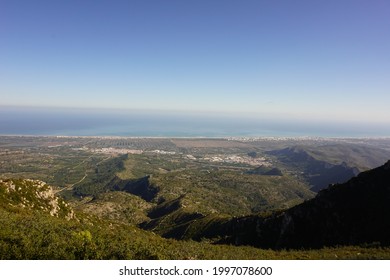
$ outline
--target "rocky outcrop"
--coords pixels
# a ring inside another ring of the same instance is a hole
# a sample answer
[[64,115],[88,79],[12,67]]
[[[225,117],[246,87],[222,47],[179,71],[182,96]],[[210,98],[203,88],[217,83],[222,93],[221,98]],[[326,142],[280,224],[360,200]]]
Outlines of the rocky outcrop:
[[51,186],[39,180],[23,179],[8,179],[4,180],[0,180],[0,204],[2,207],[15,208],[13,209],[22,208],[41,211],[49,213],[52,216],[64,218],[68,220],[73,219],[75,216],[71,207],[64,201],[55,195]]

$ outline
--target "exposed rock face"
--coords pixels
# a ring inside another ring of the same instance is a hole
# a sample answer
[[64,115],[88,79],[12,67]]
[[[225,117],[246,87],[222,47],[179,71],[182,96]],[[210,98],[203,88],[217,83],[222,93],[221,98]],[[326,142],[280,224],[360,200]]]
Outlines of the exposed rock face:
[[34,210],[38,210],[48,212],[51,216],[62,217],[68,220],[74,218],[74,213],[70,206],[63,200],[55,196],[52,187],[41,181],[28,179],[8,179],[6,180],[0,180],[0,201],[4,206],[16,208],[17,207],[26,208]]

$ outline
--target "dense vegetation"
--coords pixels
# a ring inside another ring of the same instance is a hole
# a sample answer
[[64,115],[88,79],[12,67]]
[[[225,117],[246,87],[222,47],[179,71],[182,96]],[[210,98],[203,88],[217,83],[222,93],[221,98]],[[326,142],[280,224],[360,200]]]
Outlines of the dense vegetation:
[[310,185],[311,190],[317,192],[322,189],[326,188],[329,184],[336,183],[340,183],[345,181],[358,174],[360,170],[349,166],[344,162],[339,164],[335,164],[319,160],[312,156],[313,153],[308,152],[304,149],[297,147],[293,147],[272,151],[268,153],[275,156],[279,159],[278,160],[298,171],[302,171],[300,176]]
[[190,241],[178,241],[164,239],[150,232],[144,231],[134,226],[107,220],[103,220],[93,216],[84,214],[76,211],[76,217],[69,220],[59,217],[52,216],[48,213],[39,209],[15,207],[10,207],[2,201],[0,206],[0,259],[335,259],[339,258],[348,259],[387,259],[390,255],[390,249],[384,248],[345,247],[339,248],[325,248],[320,250],[278,251],[257,249],[252,247],[240,247],[224,245],[215,245]]
[[362,173],[343,184],[336,184],[327,189],[322,191],[314,198],[287,210],[264,216],[254,215],[232,219],[223,223],[214,223],[214,227],[204,229],[203,237],[225,236],[224,242],[240,245],[251,245],[263,248],[321,248],[325,246],[374,244],[385,246],[390,246],[390,205],[389,201],[390,195],[390,161],[383,166]]
[[127,154],[122,156],[113,158],[109,158],[106,160],[104,160],[95,165],[95,167],[93,171],[86,175],[86,179],[81,182],[76,184],[73,188],[74,193],[78,196],[94,196],[105,191],[107,186],[115,177],[115,173],[123,169],[124,167],[123,160],[127,158]]
[[[390,250],[383,238],[366,238],[369,232],[380,232],[384,235],[390,235],[386,230],[390,225],[381,220],[388,209],[385,205],[388,200],[388,193],[379,191],[371,195],[354,179],[354,186],[363,190],[351,193],[351,187],[335,186],[329,191],[323,191],[315,200],[310,200],[315,194],[310,190],[314,180],[332,184],[353,175],[354,168],[365,169],[389,156],[390,143],[380,140],[375,143],[380,149],[358,140],[347,140],[341,145],[332,140],[267,140],[243,141],[220,139],[155,139],[20,137],[0,137],[0,225],[0,258],[7,259],[244,259],[279,259],[390,258]],[[356,216],[346,219],[354,224],[348,224],[349,232],[333,221],[343,221],[345,214],[339,204]],[[378,179],[368,180],[383,189],[387,181],[375,173]],[[39,181],[7,178],[29,178],[47,181],[53,188]],[[331,234],[353,236],[349,240],[337,238]],[[346,194],[336,195],[334,189],[346,190]],[[251,246],[278,249],[272,250],[257,249]],[[317,250],[289,250],[303,247]],[[340,245],[347,247],[325,247]]]

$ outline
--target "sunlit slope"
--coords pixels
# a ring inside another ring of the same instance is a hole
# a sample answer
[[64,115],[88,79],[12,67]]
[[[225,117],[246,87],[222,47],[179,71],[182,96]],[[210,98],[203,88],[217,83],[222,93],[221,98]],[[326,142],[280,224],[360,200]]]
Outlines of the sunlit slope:
[[[242,246],[213,245],[191,241],[184,241],[166,240],[150,232],[142,230],[134,226],[113,221],[100,219],[92,215],[86,215],[67,206],[61,212],[51,212],[53,208],[53,201],[62,201],[54,196],[45,194],[50,192],[51,188],[44,183],[19,179],[0,182],[0,259],[332,259],[336,258],[355,259],[363,259],[370,258],[385,259],[390,258],[390,250],[385,248],[368,248],[354,247],[334,248],[310,251],[281,251],[265,250]],[[69,213],[73,213],[70,218]]]
[[211,231],[204,231],[204,237],[225,236],[225,242],[240,245],[250,245],[265,248],[321,248],[327,246],[350,245],[379,246],[390,246],[390,161],[383,166],[364,172],[342,184],[336,184],[327,189],[323,190],[314,198],[287,210],[264,216],[254,215],[232,219],[228,222],[221,223]]

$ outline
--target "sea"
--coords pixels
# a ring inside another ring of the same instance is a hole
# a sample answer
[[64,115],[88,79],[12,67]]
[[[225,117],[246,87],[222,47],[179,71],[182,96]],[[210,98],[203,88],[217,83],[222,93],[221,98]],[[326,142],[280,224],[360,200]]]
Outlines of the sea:
[[348,122],[342,120],[334,121],[312,121],[242,116],[238,114],[231,115],[227,114],[173,112],[161,111],[77,109],[49,108],[7,107],[0,107],[0,135],[75,136],[117,136],[140,137],[390,137],[390,126],[383,124]]

